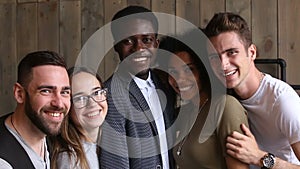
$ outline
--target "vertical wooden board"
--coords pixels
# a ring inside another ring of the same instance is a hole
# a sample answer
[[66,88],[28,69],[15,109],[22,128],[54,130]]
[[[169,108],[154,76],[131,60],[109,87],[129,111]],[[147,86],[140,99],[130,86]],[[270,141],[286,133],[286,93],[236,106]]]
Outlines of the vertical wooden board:
[[127,2],[129,7],[129,5],[134,5],[146,7],[146,8],[151,9],[151,0],[128,0]]
[[[156,13],[159,13],[158,19],[159,23],[159,34],[163,35],[174,34],[176,31],[176,0],[152,0],[151,10]],[[164,14],[161,13],[166,13]]]
[[[112,18],[115,13],[124,8],[127,6],[127,1],[125,0],[111,0],[109,1],[105,0],[104,3],[104,14],[105,18],[104,22],[106,23],[110,23]],[[105,70],[102,74],[104,74],[101,76],[105,79],[112,75],[116,68],[119,63],[118,55],[115,51],[114,53],[113,47],[105,56],[104,60]],[[105,41],[110,41],[110,40],[106,38],[111,38],[111,33],[112,32],[108,32],[110,30],[104,30],[107,31],[110,35],[106,36],[105,37]],[[111,46],[105,46],[105,48],[109,48]]]
[[[277,39],[278,41],[277,32],[278,31],[277,24],[277,1],[271,0],[263,0],[265,1],[257,0],[252,0],[252,22],[251,26],[252,30],[252,36],[254,44],[256,44],[258,50],[258,54],[257,58],[276,58],[278,57],[277,50]],[[274,65],[264,65],[260,67],[260,70],[267,72],[271,74],[276,77],[279,77],[278,70],[278,66]]]
[[81,3],[81,18],[82,22],[81,26],[82,38],[82,46],[88,39],[88,38],[100,28],[104,25],[104,4],[103,0],[82,0]]
[[17,3],[21,4],[22,3],[34,3],[39,1],[36,0],[17,0]]
[[278,31],[277,24],[277,1],[271,0],[263,0],[265,1],[257,0],[252,0],[252,35],[254,43],[257,45],[259,52],[260,56],[258,57],[263,58],[277,58],[277,29]]
[[181,17],[185,19],[193,24],[198,27],[200,26],[200,9],[199,11],[200,5],[200,1],[198,0],[177,0],[176,3],[176,16],[177,16]]
[[251,0],[226,0],[226,11],[231,12],[238,14],[244,18],[251,27]]
[[1,55],[0,60],[0,110],[0,116],[12,111],[15,105],[15,102],[13,98],[13,94],[12,89],[13,85],[16,80],[17,61],[16,48],[16,3],[9,3],[5,4],[0,4],[0,51]]
[[[94,34],[98,30],[104,25],[104,0],[82,0],[81,3],[81,21],[82,19],[81,28],[81,38],[82,38],[81,42],[82,48],[87,42]],[[87,53],[86,57],[82,57],[82,63],[91,63],[93,62],[98,65],[97,61],[90,61],[86,60],[90,57],[88,57],[89,54]],[[104,66],[104,62],[99,66],[98,70],[99,74],[103,74],[105,70]],[[104,51],[102,49],[99,54],[100,57],[100,55],[104,55]],[[104,44],[104,39],[101,39],[102,43],[100,44]],[[95,67],[94,65],[90,65],[91,67]],[[103,45],[98,47],[103,48]],[[88,52],[87,50],[85,53]]]
[[59,0],[38,0],[38,2],[57,2],[61,0]]
[[118,12],[120,10],[126,7],[127,5],[127,1],[125,0],[105,0],[104,3],[104,17],[105,15],[104,19],[105,23],[107,23],[111,22],[111,20],[114,14]]
[[176,0],[152,0],[151,3],[151,10],[154,12],[161,12],[169,14],[171,14],[175,15],[176,13]]
[[299,64],[300,62],[300,45],[299,47],[300,41],[300,24],[299,20],[300,16],[299,9],[300,11],[300,5],[299,0],[278,0],[278,12],[279,20],[278,18],[279,34],[279,57],[284,59],[287,63],[287,82],[291,84],[295,84],[300,85],[300,77],[298,73],[300,70]]
[[16,0],[0,0],[0,4],[16,4]]
[[202,28],[205,28],[207,24],[213,16],[214,14],[218,12],[222,12],[225,11],[225,0],[200,0],[200,25],[198,25]]
[[59,12],[59,7],[58,2],[51,1],[49,2],[39,3],[38,6],[38,49],[41,50],[50,50],[54,51],[59,52],[59,16],[58,18]]
[[59,51],[65,58],[69,67],[74,66],[81,48],[81,9],[80,2],[79,0],[77,1],[61,1],[60,4],[60,29],[59,27],[60,33],[60,47]]
[[17,55],[19,59],[19,60],[25,56],[28,52],[31,52],[37,50],[37,38],[38,31],[37,26],[37,3],[23,3],[17,5]]

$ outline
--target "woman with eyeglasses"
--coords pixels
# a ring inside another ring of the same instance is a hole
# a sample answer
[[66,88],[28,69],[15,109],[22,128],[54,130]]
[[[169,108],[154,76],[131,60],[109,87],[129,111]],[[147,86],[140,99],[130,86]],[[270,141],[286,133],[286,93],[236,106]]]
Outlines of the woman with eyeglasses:
[[101,126],[106,116],[108,107],[106,100],[107,90],[103,86],[100,77],[93,71],[84,67],[73,67],[68,70],[68,72],[72,89],[72,105],[69,113],[63,121],[60,135],[54,138],[50,138],[52,142],[51,169],[72,169],[76,168],[85,169],[100,169],[98,157],[99,147],[97,144],[101,134]]

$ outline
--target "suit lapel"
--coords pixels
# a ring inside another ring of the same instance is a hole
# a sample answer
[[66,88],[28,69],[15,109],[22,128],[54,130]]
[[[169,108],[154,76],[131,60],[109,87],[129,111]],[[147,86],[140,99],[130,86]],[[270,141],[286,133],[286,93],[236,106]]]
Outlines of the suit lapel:
[[141,91],[133,79],[129,74],[119,73],[121,74],[118,74],[122,82],[126,89],[129,92],[129,96],[130,102],[133,104],[129,106],[134,106],[135,109],[139,110],[140,113],[143,113],[147,120],[151,126],[153,133],[153,135],[157,135],[158,133],[157,128],[155,123],[154,118],[151,111],[149,106],[146,100]]

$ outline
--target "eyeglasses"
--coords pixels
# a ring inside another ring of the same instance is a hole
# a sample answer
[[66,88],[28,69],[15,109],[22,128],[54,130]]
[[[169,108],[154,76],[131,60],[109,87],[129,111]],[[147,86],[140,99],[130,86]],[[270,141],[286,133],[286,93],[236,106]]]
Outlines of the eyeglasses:
[[86,95],[76,96],[72,98],[72,101],[75,108],[80,109],[86,107],[88,105],[90,98],[96,102],[99,103],[97,102],[102,102],[106,100],[107,98],[107,88],[102,88],[104,89],[100,89],[93,91],[93,93],[89,95]]

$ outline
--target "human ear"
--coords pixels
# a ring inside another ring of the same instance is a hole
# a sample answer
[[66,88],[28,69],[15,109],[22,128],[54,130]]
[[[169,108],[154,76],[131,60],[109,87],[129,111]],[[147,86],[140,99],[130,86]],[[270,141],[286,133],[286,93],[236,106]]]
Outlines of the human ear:
[[159,48],[158,47],[160,43],[160,40],[157,38],[156,38],[154,46],[155,48]]
[[14,96],[17,102],[21,104],[22,103],[24,103],[25,98],[26,94],[25,96],[25,91],[23,87],[18,83],[15,83],[13,88]]
[[255,60],[257,56],[257,49],[255,45],[253,44],[251,44],[248,49],[248,52],[249,56],[253,59],[251,60]]

